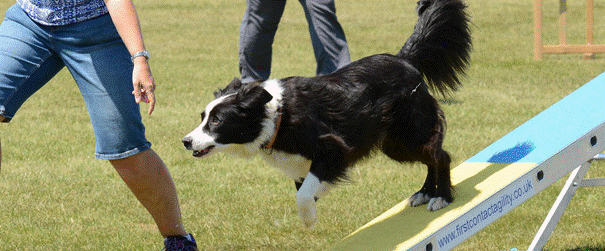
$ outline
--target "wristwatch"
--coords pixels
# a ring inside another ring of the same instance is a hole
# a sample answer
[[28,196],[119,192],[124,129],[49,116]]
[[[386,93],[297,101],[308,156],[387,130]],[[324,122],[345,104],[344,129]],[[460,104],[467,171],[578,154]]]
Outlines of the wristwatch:
[[146,50],[138,52],[131,56],[131,61],[134,62],[134,59],[138,57],[142,56],[148,59],[150,58],[150,54],[149,51]]

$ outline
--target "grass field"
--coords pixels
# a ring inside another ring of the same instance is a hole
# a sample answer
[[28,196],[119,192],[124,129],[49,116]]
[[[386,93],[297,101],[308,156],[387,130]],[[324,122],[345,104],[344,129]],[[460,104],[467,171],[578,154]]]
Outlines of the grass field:
[[[213,98],[211,93],[238,75],[238,40],[239,26],[245,6],[244,0],[136,0],[147,46],[152,54],[151,64],[157,84],[158,105],[153,116],[144,116],[148,138],[169,167],[178,188],[186,228],[196,236],[201,250],[325,250],[353,231],[420,188],[426,172],[421,165],[401,166],[379,155],[358,165],[351,174],[352,182],[339,187],[318,203],[319,221],[315,228],[305,230],[296,213],[294,184],[289,179],[257,158],[246,160],[220,154],[203,160],[194,159],[181,146],[180,139],[198,124],[200,108]],[[0,125],[3,153],[2,169],[0,173],[0,250],[160,250],[162,240],[151,218],[126,187],[108,162],[94,159],[94,137],[82,99],[69,73],[63,71],[25,103],[11,123]],[[440,100],[449,122],[445,148],[452,154],[454,167],[596,76],[605,70],[605,57],[598,54],[593,60],[582,60],[580,55],[546,55],[542,61],[533,61],[532,0],[468,0],[473,23],[474,50],[464,87],[451,98]],[[415,22],[415,0],[337,0],[339,19],[345,30],[353,59],[382,52],[396,53],[406,40]],[[560,181],[460,245],[456,250],[525,250],[533,237],[565,181]],[[546,247],[550,250],[605,250],[605,190],[598,188],[580,189]],[[297,1],[289,1],[274,44],[273,78],[314,74],[315,63],[303,11]],[[568,1],[568,43],[581,43],[584,36],[584,0]],[[544,1],[546,43],[556,43],[557,1]],[[605,2],[595,0],[595,42],[605,43]],[[592,177],[605,176],[604,164],[599,164],[588,173]],[[0,1],[0,10],[6,10],[14,1]]]

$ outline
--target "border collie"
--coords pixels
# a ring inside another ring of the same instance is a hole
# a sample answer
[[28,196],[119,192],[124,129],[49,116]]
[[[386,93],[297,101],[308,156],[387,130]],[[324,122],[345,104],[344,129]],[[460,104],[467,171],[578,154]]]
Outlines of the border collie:
[[427,166],[428,172],[424,186],[409,199],[411,206],[428,205],[428,210],[433,211],[446,207],[453,200],[450,177],[450,156],[442,147],[446,126],[444,115],[435,98],[430,94],[429,90],[445,96],[454,91],[461,85],[459,77],[464,75],[469,62],[471,47],[469,20],[465,4],[460,0],[420,0],[417,5],[418,21],[411,36],[396,55],[380,54],[363,58],[347,65],[331,74],[312,77],[291,77],[244,84],[236,78],[223,89],[214,93],[216,99],[208,104],[201,114],[202,123],[182,140],[186,148],[193,151],[193,157],[204,157],[219,151],[228,152],[247,157],[259,154],[269,163],[284,171],[295,183],[297,191],[297,203],[300,216],[307,227],[312,227],[317,220],[316,201],[327,193],[338,182],[346,179],[347,169],[371,154],[374,149],[379,149],[390,158],[401,163],[419,161]]

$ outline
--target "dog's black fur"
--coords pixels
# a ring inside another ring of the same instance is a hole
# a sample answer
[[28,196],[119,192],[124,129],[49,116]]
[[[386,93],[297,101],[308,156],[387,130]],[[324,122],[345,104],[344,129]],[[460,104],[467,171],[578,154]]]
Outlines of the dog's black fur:
[[[301,156],[310,161],[309,173],[313,175],[321,182],[332,184],[346,178],[347,169],[358,161],[370,155],[373,149],[380,149],[389,157],[400,162],[423,162],[429,169],[423,188],[410,199],[413,206],[429,203],[429,210],[437,210],[452,202],[450,174],[450,155],[441,148],[446,129],[445,117],[435,98],[429,93],[429,89],[444,95],[456,90],[461,84],[459,77],[468,65],[471,51],[471,38],[466,5],[460,0],[420,0],[417,7],[419,18],[412,34],[397,55],[383,54],[370,56],[351,63],[331,74],[313,77],[289,77],[284,79],[245,84],[236,79],[225,88],[214,93],[218,101],[204,112],[202,125],[183,140],[187,148],[194,151],[194,156],[202,156],[218,148],[235,144],[260,149],[270,143],[272,152],[258,151],[265,155],[284,153]],[[202,144],[196,141],[196,135],[202,132],[214,142]],[[298,190],[303,186],[305,176],[294,175]],[[280,90],[277,95],[268,90],[277,86]],[[441,199],[432,206],[432,199]],[[274,142],[268,142],[274,132]],[[276,109],[268,108],[271,103]],[[318,198],[315,191],[314,199]]]

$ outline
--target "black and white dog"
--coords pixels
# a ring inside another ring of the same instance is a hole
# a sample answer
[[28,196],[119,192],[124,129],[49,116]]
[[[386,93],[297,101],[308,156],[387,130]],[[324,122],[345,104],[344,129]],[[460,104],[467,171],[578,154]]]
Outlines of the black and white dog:
[[420,0],[417,7],[419,18],[412,35],[396,55],[384,54],[370,56],[351,63],[331,74],[313,77],[295,77],[244,84],[235,78],[226,88],[215,92],[216,99],[208,104],[201,114],[202,123],[182,140],[186,148],[193,151],[193,157],[204,157],[219,151],[228,152],[247,157],[259,154],[268,162],[282,170],[295,181],[299,214],[307,227],[312,227],[317,220],[315,203],[339,181],[346,179],[347,169],[377,149],[398,162],[423,162],[428,168],[428,174],[422,188],[410,198],[410,205],[416,206],[428,203],[428,210],[434,211],[446,207],[452,200],[450,173],[450,156],[442,148],[446,125],[444,115],[437,102],[429,93],[429,89],[444,94],[454,91],[461,85],[458,75],[462,75],[469,62],[471,47],[471,38],[466,5],[460,0]]

